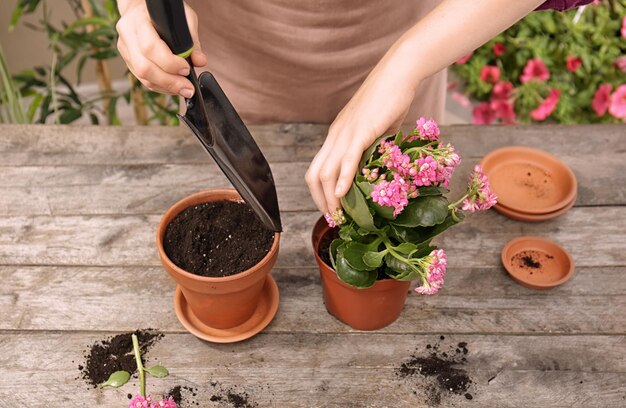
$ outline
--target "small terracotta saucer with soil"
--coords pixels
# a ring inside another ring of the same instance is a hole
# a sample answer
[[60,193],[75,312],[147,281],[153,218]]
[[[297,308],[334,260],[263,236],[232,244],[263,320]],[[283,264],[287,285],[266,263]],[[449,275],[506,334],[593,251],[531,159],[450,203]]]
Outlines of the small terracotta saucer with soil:
[[542,150],[527,147],[513,146],[495,150],[491,152],[482,159],[481,164],[490,181],[493,190],[498,196],[498,206],[503,206],[514,211],[529,214],[544,214],[561,210],[574,200],[577,190],[577,182],[574,174],[570,168],[558,158]]
[[573,200],[561,209],[556,211],[543,214],[530,214],[518,212],[503,206],[494,206],[495,210],[509,218],[519,221],[530,222],[539,222],[549,220],[553,218],[557,217],[565,213],[573,207],[575,203],[577,196],[575,196]]
[[502,262],[506,270],[515,281],[526,287],[534,289],[548,289],[562,284],[571,278],[575,270],[573,259],[565,249],[556,243],[540,237],[527,236],[514,239],[505,245],[501,253]]
[[265,282],[259,303],[252,315],[248,320],[238,326],[226,329],[219,329],[208,326],[197,318],[189,306],[178,284],[175,291],[174,300],[175,313],[182,325],[191,333],[197,337],[204,340],[216,343],[231,343],[245,340],[257,334],[261,331],[272,321],[278,310],[279,298],[278,286],[272,276],[268,275]]

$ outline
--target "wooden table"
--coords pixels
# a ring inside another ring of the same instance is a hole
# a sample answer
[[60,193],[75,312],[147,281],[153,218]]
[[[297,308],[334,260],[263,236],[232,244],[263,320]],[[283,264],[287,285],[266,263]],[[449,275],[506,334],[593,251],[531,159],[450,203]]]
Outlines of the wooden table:
[[[123,407],[134,388],[130,383],[118,390],[89,390],[77,368],[88,345],[113,334],[151,327],[166,333],[149,354],[169,368],[172,375],[164,380],[149,380],[149,392],[159,394],[178,384],[197,387],[200,406],[229,406],[208,401],[212,381],[245,392],[260,407],[416,407],[425,405],[428,380],[399,378],[394,372],[403,361],[430,342],[445,346],[467,341],[467,369],[474,381],[472,402],[455,395],[444,395],[440,406],[511,407],[626,407],[626,126],[447,127],[442,137],[456,145],[464,157],[453,188],[458,191],[473,163],[493,148],[515,144],[540,147],[561,157],[575,172],[580,186],[576,206],[560,218],[535,224],[512,221],[492,211],[474,216],[439,239],[448,254],[449,268],[445,289],[432,298],[411,294],[399,321],[377,332],[357,332],[336,321],[324,309],[318,272],[311,254],[310,231],[318,216],[303,180],[307,165],[323,141],[326,128],[314,125],[268,125],[251,129],[272,165],[282,211],[284,229],[278,262],[272,273],[280,288],[280,307],[276,318],[264,332],[244,343],[224,345],[205,343],[184,331],[172,308],[174,285],[162,269],[155,250],[155,230],[160,217],[171,204],[191,192],[229,185],[196,141],[184,128],[56,127],[0,126],[0,368],[0,407],[79,407],[84,402],[101,407]],[[566,285],[549,291],[531,291],[511,281],[500,264],[499,251],[507,241],[521,235],[539,235],[558,241],[574,255],[577,273]]]

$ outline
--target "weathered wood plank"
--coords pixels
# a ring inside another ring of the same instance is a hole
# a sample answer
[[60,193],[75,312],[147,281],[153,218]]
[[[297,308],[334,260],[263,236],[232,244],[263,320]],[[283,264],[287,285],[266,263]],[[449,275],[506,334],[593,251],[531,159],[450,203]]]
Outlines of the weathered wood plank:
[[[221,387],[247,393],[250,400],[262,407],[423,407],[432,381],[417,377],[404,379],[395,375],[396,368],[413,353],[427,355],[426,344],[439,342],[444,349],[463,341],[469,350],[464,368],[475,383],[470,389],[473,405],[482,407],[541,406],[603,407],[623,405],[626,388],[626,363],[622,357],[626,351],[626,342],[622,336],[481,336],[463,335],[447,336],[443,341],[432,335],[373,334],[365,335],[326,335],[297,333],[280,335],[262,334],[247,342],[234,345],[217,345],[204,343],[187,334],[167,334],[150,352],[151,361],[157,360],[168,367],[172,375],[164,380],[149,379],[148,391],[155,394],[166,392],[173,385],[196,386],[200,406],[214,406],[208,400],[215,390],[210,381],[218,382]],[[136,392],[136,387],[130,383],[118,390],[88,390],[85,383],[76,379],[85,346],[104,337],[104,333],[45,333],[32,333],[27,337],[8,333],[0,334],[0,364],[13,375],[0,381],[0,398],[4,406],[44,407],[62,400],[66,406],[79,406],[87,402],[104,407],[120,407],[126,400],[126,394]],[[441,404],[446,407],[467,406],[468,402],[464,397],[443,393]],[[32,393],[33,383],[37,388],[36,399]]]
[[[626,334],[626,313],[618,313],[626,309],[626,267],[581,269],[567,285],[548,291],[534,291],[515,284],[501,268],[484,268],[476,269],[450,268],[445,287],[437,296],[425,297],[411,292],[401,318],[383,331],[394,333],[602,333]],[[0,295],[0,329],[16,330],[129,330],[145,324],[171,332],[185,331],[177,320],[172,307],[174,284],[160,267],[13,267],[0,267],[0,280],[4,282]],[[333,333],[352,331],[325,312],[317,268],[283,269],[279,268],[272,271],[282,293],[279,314],[267,331],[285,333],[296,331]],[[128,310],[142,310],[141,314],[128,313]]]
[[[203,189],[229,187],[229,182],[214,165],[207,164],[161,165],[146,165],[98,166],[8,166],[0,167],[0,187],[4,193],[0,195],[0,214],[10,215],[79,214],[163,214],[171,203],[184,196]],[[565,157],[575,171],[579,180],[579,195],[576,206],[599,205],[626,205],[626,189],[618,186],[626,186],[626,174],[623,170],[623,164],[626,158],[615,155],[608,155],[603,158],[604,171],[600,174],[596,171],[597,163],[584,157]],[[306,162],[278,163],[272,165],[278,193],[281,211],[314,211],[316,208],[304,183],[304,175],[308,166]],[[451,187],[450,198],[459,196],[465,188],[466,180],[471,168],[478,160],[466,159],[457,171]]]
[[[167,163],[205,163],[210,160],[186,128],[148,127],[46,126],[3,125],[0,137],[0,156],[4,165],[130,164]],[[456,145],[465,157],[479,157],[496,148],[511,145],[539,146],[558,155],[592,156],[607,153],[607,145],[613,152],[622,154],[626,153],[626,139],[623,125],[560,126],[556,125],[541,126],[506,127],[494,126],[451,126],[443,128],[443,139]],[[313,157],[326,136],[327,126],[307,124],[276,124],[272,125],[251,126],[251,132],[272,164],[282,161],[308,161]]]
[[[154,242],[156,229],[160,215],[97,215],[93,216],[18,216],[0,217],[0,264],[7,265],[26,264],[35,265],[159,265]],[[559,218],[537,224],[520,223],[506,218],[492,211],[484,214],[475,214],[462,224],[438,237],[438,241],[448,254],[451,267],[492,267],[500,264],[499,256],[502,246],[511,239],[523,235],[540,235],[548,237],[560,243],[571,252],[577,266],[611,266],[626,265],[626,237],[621,223],[616,221],[626,218],[626,207],[588,207],[573,209]],[[284,232],[282,237],[278,266],[314,266],[310,241],[311,228],[319,216],[317,212],[283,213]]]

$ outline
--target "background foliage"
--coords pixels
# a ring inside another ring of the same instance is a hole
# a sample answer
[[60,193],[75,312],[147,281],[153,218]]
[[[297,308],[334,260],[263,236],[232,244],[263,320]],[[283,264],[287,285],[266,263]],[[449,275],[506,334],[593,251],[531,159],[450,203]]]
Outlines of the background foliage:
[[[626,56],[626,39],[621,34],[623,19],[626,15],[626,0],[604,0],[583,9],[576,9],[565,12],[545,11],[533,13],[474,52],[466,63],[457,63],[452,68],[464,82],[466,92],[471,99],[481,102],[491,101],[493,85],[480,78],[481,70],[486,66],[499,67],[501,81],[510,81],[515,87],[511,100],[514,105],[517,122],[526,123],[534,122],[530,114],[549,93],[552,88],[560,90],[559,104],[549,118],[553,121],[566,124],[583,123],[612,123],[623,121],[609,114],[599,116],[592,108],[592,102],[595,92],[601,84],[610,83],[613,89],[626,83],[626,72],[616,64],[618,58]],[[550,79],[546,81],[532,81],[521,84],[520,77],[528,61],[537,58],[544,62],[550,73]],[[582,65],[571,73],[566,66],[567,57],[580,58]],[[503,44],[505,52],[498,57],[494,52],[495,44]]]

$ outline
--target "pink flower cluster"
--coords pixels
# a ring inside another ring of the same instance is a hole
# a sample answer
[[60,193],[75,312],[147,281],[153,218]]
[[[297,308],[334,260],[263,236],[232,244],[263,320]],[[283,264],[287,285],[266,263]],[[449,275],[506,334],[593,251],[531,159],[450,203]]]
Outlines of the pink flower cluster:
[[328,224],[330,228],[334,228],[345,223],[346,219],[344,214],[342,210],[340,209],[336,209],[338,210],[331,212],[333,213],[327,213],[324,215],[325,219]]
[[595,93],[592,103],[592,107],[596,114],[600,117],[604,116],[608,111],[614,118],[626,119],[626,84],[618,86],[611,95],[612,88],[611,84],[606,83],[599,86]]
[[396,216],[401,213],[408,203],[408,198],[409,184],[400,175],[395,174],[393,180],[389,181],[383,180],[373,186],[373,190],[371,194],[371,197],[374,202],[382,206],[394,207],[393,215]]
[[462,201],[462,210],[470,212],[481,211],[487,210],[497,203],[497,195],[491,191],[490,183],[481,166],[476,164],[470,178],[468,189],[468,196]]
[[416,126],[412,133],[406,137],[409,142],[416,140],[434,141],[438,140],[440,134],[440,130],[435,120],[431,118],[427,119],[421,116],[416,122]]
[[419,287],[415,288],[415,292],[426,295],[431,295],[436,293],[443,287],[447,264],[447,257],[443,250],[439,249],[437,250],[433,250],[428,256],[422,259],[426,262],[426,278]]
[[165,398],[157,402],[152,403],[152,398],[149,396],[145,397],[141,395],[135,395],[129,403],[129,408],[177,408],[177,404],[172,397]]

